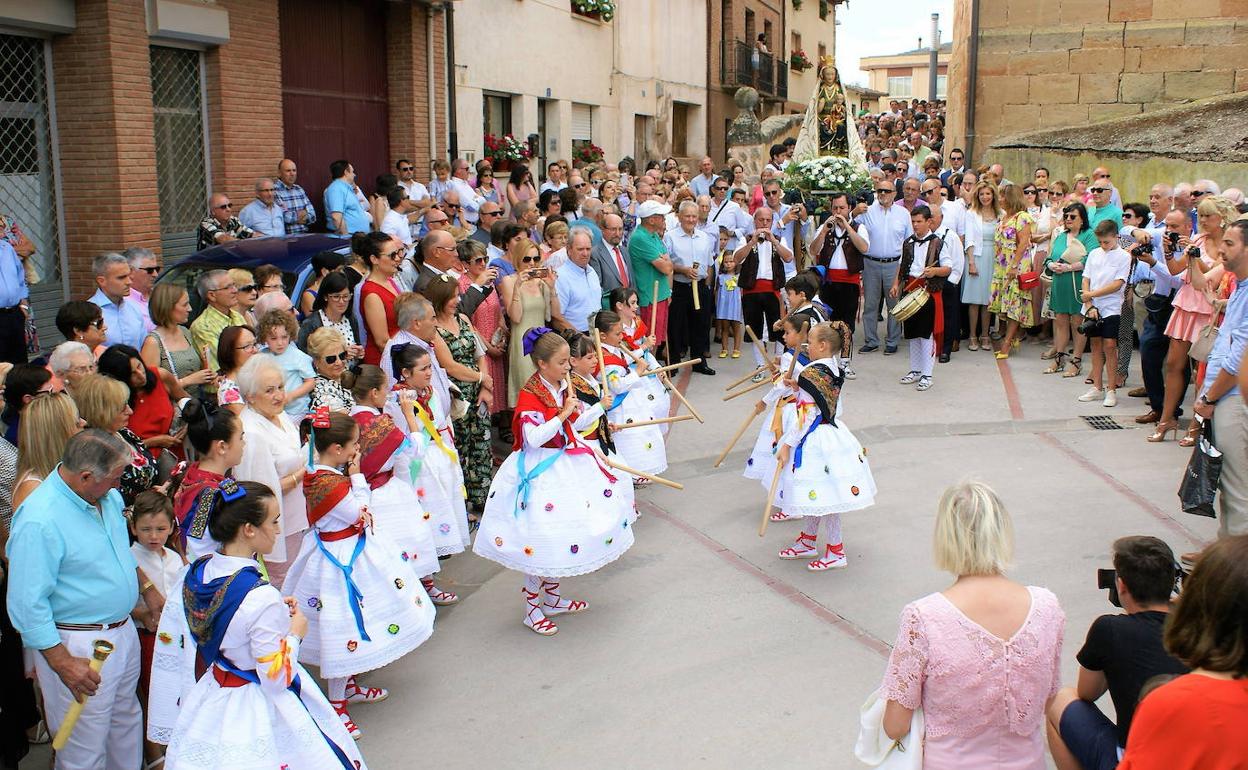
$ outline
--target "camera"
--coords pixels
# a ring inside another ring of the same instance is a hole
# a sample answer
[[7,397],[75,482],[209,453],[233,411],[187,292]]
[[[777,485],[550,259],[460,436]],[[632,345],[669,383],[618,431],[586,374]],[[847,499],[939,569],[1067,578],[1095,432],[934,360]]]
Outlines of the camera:
[[1154,246],[1151,244],[1140,244],[1133,248],[1130,253],[1136,257],[1140,257],[1148,254],[1154,251]]
[[1122,607],[1116,584],[1116,570],[1112,569],[1097,569],[1097,589],[1108,589],[1109,593],[1108,598],[1109,602],[1114,606],[1118,608]]
[[874,204],[875,200],[873,188],[868,187],[858,190],[852,197],[855,206],[860,203],[864,203],[869,206]]
[[1171,248],[1177,247],[1180,239],[1180,234],[1176,232],[1167,233],[1167,238]]
[[1101,324],[1101,320],[1098,315],[1087,315],[1077,328],[1078,333],[1087,336],[1100,330]]
[[1200,247],[1193,245],[1187,248],[1185,254],[1189,259],[1198,258],[1201,256]]

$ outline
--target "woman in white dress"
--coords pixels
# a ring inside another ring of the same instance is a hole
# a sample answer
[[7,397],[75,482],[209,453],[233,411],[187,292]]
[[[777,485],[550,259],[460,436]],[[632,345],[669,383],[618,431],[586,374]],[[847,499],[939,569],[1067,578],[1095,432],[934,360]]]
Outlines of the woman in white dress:
[[303,536],[308,524],[302,484],[308,457],[302,446],[297,427],[284,411],[286,400],[283,369],[270,354],[260,354],[250,358],[238,372],[237,383],[246,406],[241,416],[246,441],[241,460],[234,470],[234,478],[240,481],[256,481],[266,485],[279,497],[282,513],[280,524],[282,536],[264,559],[270,583],[280,588],[289,567],[298,553]]
[[634,543],[631,512],[618,503],[617,489],[629,481],[612,473],[580,435],[599,420],[598,410],[579,411],[581,404],[569,384],[570,350],[564,338],[540,326],[527,332],[522,342],[537,370],[527,381],[519,394],[512,427],[519,446],[501,465],[491,486],[474,550],[479,555],[524,574],[525,626],[546,637],[559,631],[549,616],[586,611],[587,603],[561,597],[559,578],[590,573],[619,558]]
[[987,307],[990,302],[995,251],[995,234],[998,222],[1002,215],[996,187],[990,181],[981,181],[975,187],[966,222],[967,245],[972,251],[968,259],[965,273],[961,283],[961,298],[968,311],[969,350],[992,350],[989,334],[989,315]]
[[[263,770],[284,767],[306,770],[352,770],[365,767],[360,753],[312,677],[298,663],[300,645],[309,625],[293,599],[283,599],[275,588],[263,580],[256,557],[269,553],[282,540],[279,501],[266,485],[226,480],[218,492],[209,527],[212,537],[223,544],[220,552],[197,559],[170,593],[158,638],[152,695],[183,693],[179,710],[175,699],[176,726],[168,730],[170,712],[153,713],[149,730],[161,730],[169,745],[164,768],[175,769]],[[196,650],[209,669],[187,692],[181,686],[194,676]],[[163,698],[166,709],[172,699]]]

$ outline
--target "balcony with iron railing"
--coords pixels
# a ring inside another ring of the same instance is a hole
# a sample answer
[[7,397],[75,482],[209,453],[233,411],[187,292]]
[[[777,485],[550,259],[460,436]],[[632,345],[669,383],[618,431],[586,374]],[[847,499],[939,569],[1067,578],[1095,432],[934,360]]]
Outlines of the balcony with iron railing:
[[787,74],[785,61],[778,57],[758,51],[748,42],[741,40],[721,40],[720,55],[719,84],[725,89],[732,90],[744,86],[754,87],[762,96],[778,98],[787,98]]

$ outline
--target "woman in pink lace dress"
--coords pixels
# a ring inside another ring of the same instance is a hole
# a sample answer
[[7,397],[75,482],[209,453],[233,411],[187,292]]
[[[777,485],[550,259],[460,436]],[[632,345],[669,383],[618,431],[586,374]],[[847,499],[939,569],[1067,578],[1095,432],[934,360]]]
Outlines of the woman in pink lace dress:
[[1002,574],[1013,552],[1013,530],[1010,516],[992,489],[978,482],[966,482],[947,489],[940,500],[935,528],[934,547],[937,566],[958,576],[953,586],[908,604],[902,611],[898,634],[880,693],[887,702],[883,727],[890,738],[899,739],[909,732],[913,711],[921,707],[924,715],[923,766],[926,770],[1044,770],[1046,766],[1044,722],[1047,704],[1059,688],[1061,647],[1065,617],[1055,597],[1048,589],[1019,585]]
[[[506,383],[507,341],[507,329],[502,322],[502,313],[498,291],[492,291],[473,313],[470,320],[486,349],[488,364],[487,373],[494,382]],[[484,245],[474,240],[468,239],[458,244],[459,255],[466,269],[461,271],[459,282],[461,295],[488,267],[488,258]],[[508,409],[506,388],[496,388],[493,393],[490,409],[492,415]]]

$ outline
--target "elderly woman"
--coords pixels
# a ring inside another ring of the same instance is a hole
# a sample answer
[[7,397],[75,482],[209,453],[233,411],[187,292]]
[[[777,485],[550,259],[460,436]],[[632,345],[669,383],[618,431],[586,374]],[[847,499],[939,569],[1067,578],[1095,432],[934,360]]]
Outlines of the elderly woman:
[[94,373],[97,368],[96,361],[89,347],[82,343],[72,341],[68,341],[59,345],[53,350],[48,359],[48,367],[56,377],[60,379],[65,386],[66,390],[72,393],[77,385],[84,376]]
[[103,430],[116,434],[130,447],[131,458],[120,479],[120,492],[127,507],[133,504],[135,498],[142,492],[155,486],[158,470],[155,458],[142,439],[128,427],[133,411],[130,405],[130,389],[125,383],[101,374],[93,374],[83,378],[74,395],[79,412],[87,427]]
[[549,257],[552,253],[566,249],[569,233],[569,227],[566,219],[561,216],[557,219],[548,219],[543,231],[543,238],[540,250],[543,257]]
[[349,312],[352,299],[351,285],[348,277],[341,272],[331,272],[322,279],[319,291],[312,305],[312,309],[299,327],[297,335],[297,347],[306,351],[308,337],[316,330],[322,328],[334,328],[341,334],[347,346],[350,360],[355,361],[362,359],[364,348],[356,342],[361,338],[355,315]]
[[277,540],[273,550],[265,559],[271,584],[280,587],[287,571],[298,553],[303,533],[309,527],[302,485],[308,456],[301,444],[297,426],[285,413],[286,396],[283,370],[268,354],[261,354],[251,358],[238,373],[238,386],[246,405],[241,418],[246,441],[241,460],[234,470],[234,477],[241,481],[255,481],[267,485],[280,498],[281,510]]
[[140,352],[144,362],[150,368],[160,368],[176,376],[181,387],[191,393],[199,396],[202,386],[215,384],[216,374],[206,366],[200,351],[196,350],[187,326],[191,311],[191,306],[187,291],[174,283],[157,284],[151,294],[148,307],[151,319],[155,327],[144,339]]
[[1065,616],[1055,596],[1049,590],[1017,584],[1003,574],[1013,554],[1014,538],[1011,518],[995,492],[981,482],[964,482],[944,490],[937,508],[934,538],[935,565],[958,577],[950,587],[906,605],[901,614],[900,627],[881,689],[881,698],[887,701],[883,722],[885,733],[896,741],[910,732],[914,710],[924,709],[923,766],[927,770],[994,768],[1013,770],[1045,770],[1045,725],[1046,705],[1057,692],[1060,680],[1060,656]]
[[1220,539],[1204,551],[1183,584],[1183,589],[1165,627],[1164,648],[1193,670],[1145,695],[1134,713],[1125,753],[1118,767],[1122,770],[1198,770],[1242,767],[1248,752],[1248,732],[1241,728],[1248,723],[1248,534]]
[[541,267],[543,259],[536,245],[523,241],[516,251],[523,255],[512,261],[517,272],[501,279],[499,287],[503,307],[510,321],[512,343],[509,347],[508,380],[508,405],[513,409],[521,389],[536,370],[529,356],[525,355],[519,342],[527,331],[535,327],[547,325],[552,317],[559,314],[559,301],[555,291],[555,272]]
[[173,375],[162,370],[146,367],[137,350],[127,345],[114,345],[105,350],[99,360],[99,372],[125,384],[129,393],[129,404],[132,410],[128,428],[143,441],[157,461],[161,478],[167,478],[179,458],[183,456],[182,442],[186,434],[185,426],[174,433],[170,433],[174,416],[174,400],[186,397]]
[[105,342],[107,327],[100,307],[91,302],[75,300],[63,304],[57,312],[55,325],[65,339],[84,343],[97,356]]
[[1031,291],[1020,288],[1019,275],[1032,269],[1031,237],[1034,224],[1019,186],[1014,184],[1006,184],[999,188],[1003,214],[995,235],[996,264],[993,273],[992,296],[988,311],[1005,317],[1007,330],[995,357],[1000,360],[1008,358],[1012,349],[1017,347],[1023,334],[1020,328],[1031,324],[1033,319]]
[[493,461],[490,445],[490,427],[488,418],[482,414],[480,407],[492,401],[493,380],[488,373],[488,357],[477,353],[477,336],[466,315],[457,312],[460,294],[458,284],[452,281],[433,280],[428,285],[424,294],[434,308],[437,331],[446,347],[435,348],[441,366],[446,369],[469,407],[463,415],[453,421],[455,443],[464,477],[468,504],[479,511],[483,509],[493,474]]
[[229,277],[237,291],[237,311],[242,315],[249,325],[254,326],[256,322],[255,316],[252,310],[259,296],[258,290],[251,271],[241,268],[233,268],[228,271]]
[[236,377],[239,370],[258,350],[258,342],[254,327],[248,326],[232,326],[226,328],[220,335],[217,350],[217,359],[220,364],[217,398],[217,403],[237,415],[243,411],[243,399],[236,383]]
[[1062,377],[1077,377],[1081,371],[1082,352],[1085,346],[1085,336],[1077,330],[1083,319],[1083,306],[1079,298],[1084,264],[1088,256],[1098,245],[1094,232],[1090,229],[1086,207],[1081,202],[1067,204],[1062,212],[1062,229],[1053,237],[1051,250],[1046,256],[1046,265],[1053,278],[1050,290],[1049,307],[1054,316],[1054,361],[1043,373],[1055,373],[1060,371],[1068,342],[1074,338],[1074,351]]
[[312,358],[316,374],[314,386],[310,395],[309,410],[313,411],[322,405],[333,411],[349,412],[355,406],[355,400],[350,390],[344,383],[348,355],[343,337],[335,328],[323,327],[314,332],[308,337],[306,353]]

